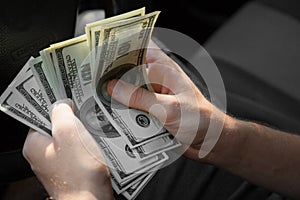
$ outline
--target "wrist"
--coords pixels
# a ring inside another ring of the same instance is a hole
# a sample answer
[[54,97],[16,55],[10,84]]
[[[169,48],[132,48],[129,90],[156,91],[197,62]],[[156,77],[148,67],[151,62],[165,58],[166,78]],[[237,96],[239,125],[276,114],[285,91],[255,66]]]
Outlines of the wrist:
[[100,199],[98,198],[92,193],[88,191],[77,191],[73,193],[65,193],[63,192],[58,195],[56,195],[58,196],[52,199],[59,200],[80,200],[78,199],[87,200],[96,200]]
[[51,198],[54,200],[113,200],[114,198],[112,192],[110,192],[99,194],[100,193],[96,194],[90,191],[75,191],[77,192],[65,193],[61,193],[55,197]]
[[236,119],[226,114],[225,119],[224,126],[221,133],[220,137],[218,141],[210,153],[204,159],[205,162],[215,165],[222,168],[229,169],[229,171],[232,167],[237,165],[241,161],[243,148],[245,144],[247,135],[244,130],[248,129],[252,125],[248,122]]
[[92,185],[87,185],[75,188],[70,189],[64,188],[60,188],[57,192],[53,191],[51,194],[54,200],[113,200],[114,198],[112,188],[110,183],[106,183],[102,185],[96,185],[98,184]]

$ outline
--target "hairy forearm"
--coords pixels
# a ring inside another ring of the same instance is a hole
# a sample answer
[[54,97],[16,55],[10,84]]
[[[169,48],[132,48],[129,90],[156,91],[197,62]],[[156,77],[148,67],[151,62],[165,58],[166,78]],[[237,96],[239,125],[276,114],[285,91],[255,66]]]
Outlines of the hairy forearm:
[[296,198],[300,198],[300,136],[295,135],[277,130],[261,125],[255,123],[238,120],[228,117],[226,123],[224,130],[218,142],[213,151],[207,158],[208,162],[212,163],[232,173],[242,177],[255,184],[286,195]]

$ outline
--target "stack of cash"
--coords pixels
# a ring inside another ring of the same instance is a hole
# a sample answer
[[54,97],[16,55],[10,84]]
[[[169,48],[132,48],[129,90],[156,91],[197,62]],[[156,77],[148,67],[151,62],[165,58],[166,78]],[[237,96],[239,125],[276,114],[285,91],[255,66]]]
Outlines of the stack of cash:
[[158,10],[145,15],[145,7],[133,11],[91,23],[86,25],[86,33],[78,37],[50,45],[48,48],[41,50],[38,57],[31,57],[2,95],[0,101],[2,111],[43,134],[51,134],[51,121],[49,115],[49,106],[60,99],[69,98],[73,100],[75,113],[96,141],[110,169],[112,186],[116,193],[124,195],[128,199],[134,199],[159,169],[169,158],[166,152],[181,145],[176,139],[172,137],[157,119],[145,112],[127,107],[111,99],[106,90],[108,81],[114,79],[123,79],[128,82],[151,90],[151,86],[147,80],[146,52],[153,28],[159,14]]

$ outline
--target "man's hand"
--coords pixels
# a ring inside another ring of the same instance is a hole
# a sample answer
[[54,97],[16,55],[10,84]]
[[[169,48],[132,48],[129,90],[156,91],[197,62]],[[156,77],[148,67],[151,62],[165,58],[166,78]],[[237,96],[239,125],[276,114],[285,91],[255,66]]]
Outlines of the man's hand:
[[189,157],[199,161],[199,152],[210,123],[224,121],[231,118],[219,110],[206,99],[195,85],[175,61],[174,61],[158,48],[154,43],[150,43],[150,46],[147,51],[148,78],[154,90],[154,92],[145,89],[141,87],[137,87],[120,80],[113,80],[108,83],[107,88],[108,93],[116,100],[130,107],[148,112],[160,120],[166,129],[184,144],[189,146],[185,154]]
[[32,169],[42,183],[49,194],[56,199],[105,199],[113,199],[113,195],[109,175],[109,171],[99,150],[97,145],[79,120],[74,114],[70,105],[71,101],[61,101],[54,104],[51,115],[52,125],[52,137],[43,135],[33,130],[30,130],[26,139],[23,149],[23,155],[30,164]]

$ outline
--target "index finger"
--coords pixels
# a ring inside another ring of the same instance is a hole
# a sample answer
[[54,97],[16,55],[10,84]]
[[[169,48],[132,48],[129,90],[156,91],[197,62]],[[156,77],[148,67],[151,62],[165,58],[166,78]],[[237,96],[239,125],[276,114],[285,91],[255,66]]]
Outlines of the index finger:
[[[146,61],[148,65],[157,64],[161,64],[169,67],[175,69],[181,73],[185,74],[185,73],[178,64],[178,63],[174,61],[171,57],[162,50],[154,41],[150,40],[147,50]],[[167,51],[169,50],[165,49],[163,49]]]

